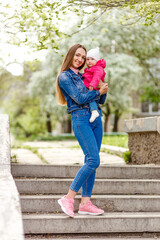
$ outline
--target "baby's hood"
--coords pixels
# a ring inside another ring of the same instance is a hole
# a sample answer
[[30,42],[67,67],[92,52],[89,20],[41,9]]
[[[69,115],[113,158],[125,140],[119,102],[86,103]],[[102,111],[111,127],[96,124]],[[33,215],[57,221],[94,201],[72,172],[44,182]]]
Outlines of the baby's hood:
[[96,64],[96,66],[100,66],[104,68],[106,67],[106,62],[103,58],[102,60],[98,60]]

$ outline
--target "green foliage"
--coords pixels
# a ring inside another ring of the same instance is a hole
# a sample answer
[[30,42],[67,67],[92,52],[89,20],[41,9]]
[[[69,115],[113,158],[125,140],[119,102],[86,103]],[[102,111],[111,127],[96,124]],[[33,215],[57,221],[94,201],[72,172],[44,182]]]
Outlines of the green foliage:
[[130,163],[131,161],[131,152],[129,151],[127,151],[123,153],[123,157],[126,163]]
[[[82,34],[75,34],[69,39],[64,39],[60,44],[60,48],[59,53],[50,52],[39,71],[32,74],[28,88],[29,96],[38,97],[42,109],[54,115],[55,120],[61,121],[62,123],[67,116],[65,107],[58,106],[55,97],[55,86],[56,76],[62,62],[62,56],[64,56],[70,46],[76,42],[80,42],[89,49],[92,47],[100,46],[101,52],[101,56],[107,61],[106,76],[106,82],[109,82],[109,87],[108,100],[103,107],[103,114],[114,113],[118,110],[118,114],[119,118],[124,112],[134,112],[137,110],[132,108],[132,92],[140,91],[142,85],[143,90],[146,80],[146,74],[148,74],[148,65],[146,65],[146,61],[153,56],[159,57],[160,41],[160,35],[157,24],[153,24],[152,26],[145,27],[141,25],[131,26],[124,26],[119,24],[119,19],[123,12],[114,11],[109,14],[104,16],[94,24],[84,30]],[[70,30],[74,32],[74,28]]]
[[20,138],[30,137],[29,136],[38,132],[44,134],[46,130],[46,117],[41,110],[39,102],[36,98],[32,99],[29,96],[26,91],[26,87],[29,81],[30,76],[33,71],[37,70],[39,66],[36,69],[34,61],[32,64],[28,63],[24,64],[24,76],[14,77],[8,73],[2,74],[0,79],[2,83],[1,94],[1,107],[5,113],[8,113],[10,117],[10,124],[12,133]]
[[[132,105],[132,92],[133,90],[137,90],[140,85],[139,79],[141,79],[142,75],[142,70],[141,66],[140,66],[137,58],[130,56],[126,54],[119,53],[115,53],[113,54],[108,54],[107,59],[106,81],[109,79],[110,80],[109,95],[109,103],[112,107],[112,108],[114,112],[117,108],[118,109],[120,114],[127,112],[131,109]],[[109,76],[110,73],[110,78]]]
[[43,116],[38,105],[32,106],[33,107],[29,106],[24,107],[23,111],[23,115],[22,113],[17,119],[17,121],[23,130],[25,134],[26,132],[28,137],[29,136],[36,133],[45,133],[46,129],[45,122],[46,119],[45,116]]
[[[102,1],[86,1],[93,8],[90,10],[84,10],[84,1],[80,1],[80,5],[75,5],[78,1],[59,1],[45,1],[42,3],[32,0],[21,0],[16,8],[13,8],[15,14],[11,14],[9,19],[8,13],[4,11],[6,15],[1,24],[7,24],[5,30],[11,32],[12,38],[17,45],[21,42],[40,49],[49,48],[50,51],[45,61],[42,63],[37,62],[24,64],[24,76],[15,78],[8,72],[1,68],[0,86],[1,84],[0,95],[1,100],[5,102],[5,111],[11,115],[11,125],[16,129],[15,134],[22,137],[31,136],[35,137],[39,133],[44,134],[46,128],[45,123],[46,113],[52,114],[52,123],[57,121],[62,122],[68,118],[65,107],[58,106],[55,97],[55,86],[56,76],[62,61],[62,57],[67,51],[69,46],[77,42],[84,44],[89,49],[92,47],[100,46],[102,57],[107,61],[106,76],[106,80],[109,84],[108,100],[102,109],[105,114],[110,114],[115,113],[118,109],[118,116],[125,112],[135,111],[132,107],[132,91],[138,91],[141,95],[143,101],[150,99],[153,102],[158,102],[160,98],[159,77],[159,72],[157,68],[160,56],[160,23],[154,23],[150,26],[145,26],[141,24],[128,25],[131,18],[136,21],[136,16],[141,16],[143,20],[148,16],[148,12],[143,12],[150,8],[153,12],[153,3],[157,9],[154,13],[158,14],[157,1],[146,1],[142,3],[141,1],[130,1],[131,11],[122,8],[117,11],[117,6],[129,7],[129,1],[118,1],[112,1],[113,7],[116,11],[111,11],[106,14],[102,13]],[[75,26],[71,27],[73,19],[67,20],[70,13],[67,9],[73,10],[72,17],[75,13],[83,16],[74,20]],[[155,14],[147,19],[148,23],[155,19]],[[58,54],[50,48],[59,48]],[[13,35],[19,28],[20,34]],[[151,64],[153,57],[157,64]],[[119,25],[122,15],[124,20]],[[12,8],[8,4],[5,9]],[[60,29],[64,23],[63,32]],[[98,21],[99,13],[102,17]],[[103,1],[105,10],[106,1]],[[76,29],[78,24],[81,29]],[[71,38],[64,38],[69,35]],[[107,1],[108,5],[112,2]],[[80,34],[72,34],[76,32]],[[74,10],[73,6],[77,7]],[[9,28],[12,24],[12,29]]]
[[34,98],[38,99],[38,100],[40,104],[40,108],[42,112],[46,112],[52,115],[52,123],[58,121],[62,123],[64,121],[70,119],[70,116],[66,114],[66,107],[59,106],[57,103],[56,96],[56,78],[61,64],[63,59],[61,55],[64,55],[67,50],[68,45],[66,43],[66,45],[59,54],[58,54],[53,51],[48,54],[45,60],[42,64],[40,69],[32,74],[30,80],[30,81],[27,87],[27,91],[30,97],[34,99]]
[[8,113],[10,117],[10,122],[11,132],[16,136],[14,137],[22,138],[22,139],[30,136],[31,135],[39,133],[43,133],[43,135],[46,131],[45,120],[45,116],[41,113],[39,104],[34,101],[34,102],[26,98],[21,101],[22,102],[18,101],[12,99],[12,102],[8,103],[6,101],[6,105],[4,106],[3,107],[6,113]]
[[15,77],[5,69],[3,68],[1,68],[0,71],[0,98],[1,102],[0,106],[5,99],[6,97],[6,92],[10,91],[10,89],[11,89],[13,85],[12,85],[15,80]]
[[11,163],[18,163],[17,156],[16,154],[12,155],[11,156]]
[[[137,0],[138,1],[133,0],[129,0],[125,1],[121,0],[120,1],[114,0],[109,0],[111,1],[106,0],[102,1],[92,0],[84,1],[86,0],[77,0],[73,1],[68,1],[72,3],[73,8],[78,10],[80,5],[80,7],[91,7],[96,10],[100,9],[102,11],[108,11],[115,8],[118,9],[123,9],[127,12],[123,15],[123,19],[122,23],[130,23],[130,22],[134,23],[139,21],[146,26],[156,22],[159,18],[160,10],[159,0],[149,0],[145,1]],[[128,9],[133,10],[134,10],[134,14],[128,14]]]
[[46,112],[52,113],[55,111],[55,107],[57,106],[55,95],[56,85],[56,78],[58,71],[59,68],[62,61],[62,57],[58,54],[54,52],[53,52],[47,56],[45,60],[41,65],[41,67],[38,71],[34,72],[31,76],[30,81],[27,87],[27,91],[30,97],[33,98],[35,97],[39,99],[41,107],[42,110]]
[[[75,32],[80,31],[93,23],[106,12],[108,12],[112,9],[124,9],[126,12],[121,15],[120,20],[123,16],[122,24],[132,24],[139,22],[147,26],[159,21],[160,9],[159,0],[135,1],[130,0],[126,1],[108,0],[101,1],[93,0],[84,1],[78,0],[70,1],[65,0],[63,1],[59,0],[49,1],[22,0],[15,3],[14,5],[11,0],[8,4],[0,3],[3,8],[0,14],[2,20],[1,22],[3,31],[9,41],[18,45],[22,44],[31,46],[39,50],[51,48],[59,49],[59,43],[62,39],[73,35]],[[77,30],[73,31],[70,31],[70,24],[73,20]],[[80,19],[78,24],[77,15]],[[131,15],[129,10],[132,10]],[[74,20],[70,17],[73,16]],[[86,17],[90,16],[90,18]]]
[[157,58],[150,58],[146,63],[146,67],[148,70],[146,73],[146,82],[145,82],[143,87],[141,90],[141,100],[142,102],[150,100],[149,101],[152,103],[159,103],[160,101],[160,72],[159,59]]
[[160,82],[159,85],[155,84],[153,83],[155,82],[148,82],[148,84],[145,84],[144,89],[142,91],[141,97],[141,101],[144,102],[148,100],[150,100],[151,103],[159,103],[160,101]]

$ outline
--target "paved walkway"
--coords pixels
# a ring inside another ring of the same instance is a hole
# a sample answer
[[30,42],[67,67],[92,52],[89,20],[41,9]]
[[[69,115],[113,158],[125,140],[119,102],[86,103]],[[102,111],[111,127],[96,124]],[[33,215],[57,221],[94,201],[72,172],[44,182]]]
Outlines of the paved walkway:
[[[24,148],[25,147],[27,146],[36,149],[38,153],[38,157],[36,153],[35,155],[31,150],[21,148],[15,149],[11,149],[11,156],[16,155],[16,158],[18,163],[27,164],[46,164],[44,163],[53,164],[83,164],[84,156],[83,152],[82,152],[81,148],[78,148],[78,142],[76,141],[59,141],[45,142],[39,141],[41,142],[27,142],[23,143]],[[100,152],[101,161],[101,165],[115,164],[121,165],[125,164],[124,160],[120,157],[115,155],[109,154],[105,152]],[[102,148],[108,148],[103,145]],[[42,156],[42,160],[40,156],[40,154]],[[118,150],[120,148],[117,148],[117,152]]]

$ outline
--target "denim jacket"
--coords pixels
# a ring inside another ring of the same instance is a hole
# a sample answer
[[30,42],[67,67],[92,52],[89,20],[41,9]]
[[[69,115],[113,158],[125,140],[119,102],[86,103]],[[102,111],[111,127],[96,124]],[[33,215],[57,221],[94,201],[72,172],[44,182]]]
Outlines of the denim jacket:
[[98,90],[88,91],[83,82],[83,78],[81,73],[76,74],[70,69],[67,70],[62,72],[61,72],[58,78],[59,80],[59,86],[67,102],[67,112],[70,113],[76,110],[79,110],[85,108],[89,108],[89,103],[93,101],[96,101],[101,114],[102,116],[102,112],[100,107],[98,103],[103,104],[104,104],[106,98],[106,94],[100,96],[100,92]]

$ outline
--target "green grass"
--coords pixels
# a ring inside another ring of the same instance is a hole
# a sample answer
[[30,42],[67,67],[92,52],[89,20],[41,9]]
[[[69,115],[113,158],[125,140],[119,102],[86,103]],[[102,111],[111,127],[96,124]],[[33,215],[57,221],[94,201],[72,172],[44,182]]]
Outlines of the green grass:
[[[102,141],[102,144],[110,145],[115,146],[121,147],[128,148],[128,136],[127,134],[111,133],[104,133]],[[40,141],[61,141],[68,140],[73,141],[71,140],[76,140],[75,136],[72,134],[61,134],[63,135],[54,136],[46,135],[42,136],[38,136],[34,139],[26,139],[24,140],[31,141],[35,140]],[[20,141],[21,140],[17,141],[21,147],[22,140]]]
[[57,136],[47,135],[38,135],[32,136],[25,140],[30,141],[35,141],[33,140],[40,141],[57,141],[72,140],[76,140],[75,136],[72,134],[62,134]]
[[103,144],[115,146],[121,147],[128,148],[128,135],[119,135],[115,136],[117,135],[109,136],[110,135],[106,136],[103,136],[102,143]]
[[27,149],[31,151],[39,157],[43,163],[48,164],[48,163],[40,153],[39,155],[38,148],[34,148],[29,146],[23,146],[23,149]]
[[[116,136],[115,135],[113,136],[103,136],[102,143],[103,144],[108,145],[121,147],[128,148],[128,137],[127,135],[119,136],[120,135]],[[77,143],[77,145],[70,147],[71,148],[80,148],[80,147]]]

